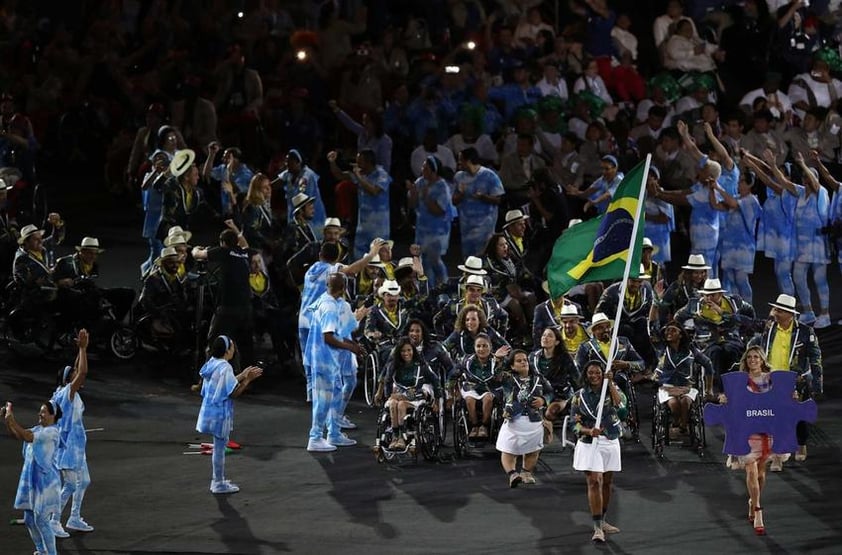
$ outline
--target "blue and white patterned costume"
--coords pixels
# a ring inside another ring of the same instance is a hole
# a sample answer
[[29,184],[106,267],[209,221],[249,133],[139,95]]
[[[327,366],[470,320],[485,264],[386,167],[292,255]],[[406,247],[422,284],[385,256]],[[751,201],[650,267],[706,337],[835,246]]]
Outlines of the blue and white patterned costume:
[[287,222],[293,222],[293,205],[292,198],[299,193],[303,193],[315,199],[314,204],[315,210],[311,225],[318,240],[322,240],[324,223],[326,218],[326,211],[322,200],[318,183],[320,177],[306,165],[302,165],[302,170],[297,174],[293,174],[288,169],[277,175],[283,187],[287,210]]
[[804,188],[800,189],[795,212],[796,262],[828,264],[830,262],[828,247],[827,236],[821,233],[820,229],[828,224],[830,202],[827,190],[820,186],[818,193],[811,194],[808,198]]
[[[452,193],[446,182],[442,178],[429,185],[423,177],[416,180],[415,185],[419,192],[418,204],[416,208],[416,223],[415,242],[422,247],[422,260],[430,288],[447,281],[447,269],[442,259],[447,251],[450,238],[451,225],[455,209],[452,203]],[[443,214],[437,215],[431,213],[424,200],[425,192],[427,198],[442,209]]]
[[720,245],[721,265],[723,273],[723,283],[726,289],[739,294],[744,300],[751,302],[753,296],[748,276],[753,273],[756,250],[756,228],[762,214],[762,209],[758,200],[754,195],[748,195],[737,199],[738,208],[727,212],[722,234],[720,236]]
[[[670,233],[675,230],[675,223],[674,210],[671,204],[661,200],[647,197],[644,209],[646,217],[644,234],[651,240],[656,249],[653,255],[653,261],[659,264],[665,264],[671,261],[671,244]],[[651,216],[662,215],[667,217],[669,221],[665,223],[659,223],[650,221]]]
[[485,167],[480,167],[476,174],[472,175],[466,171],[457,172],[454,178],[457,189],[462,185],[466,186],[463,199],[458,206],[458,211],[460,220],[462,251],[463,257],[472,256],[481,256],[488,240],[494,232],[497,223],[498,213],[498,205],[484,202],[475,198],[475,194],[480,193],[491,196],[501,197],[505,191],[498,175],[492,170]]
[[[710,203],[709,190],[700,183],[695,183],[692,188],[692,193],[686,197],[692,209],[690,217],[690,234],[691,252],[695,254],[702,254],[711,266],[711,276],[716,278],[718,265],[718,248],[720,224],[720,218],[719,211],[712,207]],[[717,192],[717,200],[721,200],[721,196]]]
[[196,430],[201,433],[205,433],[227,440],[233,428],[233,400],[231,396],[238,384],[231,364],[226,360],[212,357],[204,364],[199,373],[203,381],[201,394],[203,399],[196,425]]
[[59,511],[60,501],[61,480],[56,461],[60,437],[60,430],[56,425],[43,427],[39,425],[30,429],[33,434],[33,443],[24,442],[23,451],[24,462],[14,502],[14,509],[24,510],[24,521],[39,554],[44,555],[56,555],[55,536],[50,522],[51,514]]
[[331,264],[320,260],[312,265],[307,271],[305,275],[303,289],[301,293],[301,303],[299,311],[298,327],[299,333],[299,344],[303,359],[308,394],[312,389],[311,374],[308,349],[308,340],[314,308],[310,309],[327,290],[327,280],[329,275],[338,271],[340,264]]
[[[220,164],[212,168],[211,173],[211,178],[221,182],[230,181],[235,188],[233,194],[243,193],[247,192],[251,180],[254,174],[249,167],[241,163],[237,168],[232,176],[228,176],[227,164]],[[231,213],[232,209],[230,199],[225,191],[221,191],[221,206],[223,215]]]
[[350,362],[346,359],[345,350],[332,347],[325,343],[324,333],[333,333],[337,339],[348,339],[356,326],[356,321],[348,303],[343,298],[337,299],[325,292],[314,305],[307,347],[307,356],[310,363],[312,375],[312,424],[309,437],[314,440],[321,439],[326,425],[328,429],[328,438],[340,436],[341,432],[337,418],[342,414],[335,411],[341,410],[343,394],[342,369],[341,364]]
[[598,214],[605,214],[613,196],[621,182],[624,176],[623,172],[618,172],[613,180],[608,183],[603,176],[594,181],[591,187],[596,187],[596,190],[592,194],[588,196],[588,200],[592,202],[607,192],[610,193],[611,198],[604,200],[599,203],[594,205]]
[[354,254],[357,259],[361,258],[368,252],[371,242],[376,238],[389,239],[390,233],[390,200],[389,189],[392,179],[381,166],[376,166],[374,171],[364,177],[379,189],[379,193],[375,195],[369,194],[358,184],[358,215],[356,231],[354,242]]
[[779,259],[791,262],[795,260],[795,211],[798,198],[803,194],[804,186],[796,185],[798,196],[793,195],[786,191],[782,191],[780,195],[770,188],[766,188],[767,198],[763,205],[763,211],[760,228],[758,232],[758,250],[764,251],[767,258]]
[[[87,488],[90,484],[90,477],[86,457],[86,444],[87,440],[83,419],[85,406],[78,391],[71,398],[72,384],[66,384],[55,391],[52,400],[62,409],[62,417],[57,423],[61,436],[61,440],[57,458],[57,464],[62,473],[63,486],[61,492],[60,511],[63,511],[68,500],[72,497],[71,520],[81,519],[81,505]],[[55,520],[60,518],[57,514]]]

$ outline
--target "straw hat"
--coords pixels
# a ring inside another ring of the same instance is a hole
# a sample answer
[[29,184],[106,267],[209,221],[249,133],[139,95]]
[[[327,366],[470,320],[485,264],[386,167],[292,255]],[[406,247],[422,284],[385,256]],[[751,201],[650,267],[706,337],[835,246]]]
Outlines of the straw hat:
[[682,269],[687,270],[709,270],[712,268],[708,265],[707,265],[703,255],[697,254],[692,254],[688,257],[688,261],[686,265],[682,266]]
[[601,324],[608,323],[610,328],[614,326],[614,320],[610,319],[606,314],[600,312],[595,314],[590,324],[587,329],[588,333],[591,334],[594,327]]
[[189,231],[185,230],[180,226],[172,226],[168,231],[167,236],[169,237],[175,235],[182,235],[185,241],[188,242],[191,238],[193,234]]
[[184,149],[182,150],[177,150],[173,156],[169,167],[171,175],[178,177],[185,173],[193,164],[195,162],[196,154],[192,149]]
[[397,295],[401,294],[401,288],[397,281],[391,280],[385,280],[378,290],[378,295],[382,296],[386,294]]
[[478,276],[487,275],[487,271],[483,269],[483,262],[480,257],[472,256],[468,256],[463,265],[458,265],[457,268],[462,271],[466,273],[476,275]]
[[20,236],[18,240],[18,244],[23,244],[27,238],[37,233],[43,234],[43,230],[32,224],[30,224],[25,226],[21,229]]
[[333,217],[326,218],[324,228],[331,228],[329,227],[338,228],[342,233],[346,232],[345,228],[343,227],[339,218]]
[[374,245],[376,242],[380,241],[384,241],[384,246],[389,247],[387,248],[392,249],[394,245],[394,241],[392,240],[384,240],[380,237],[376,238],[371,242],[370,247]]
[[777,298],[775,302],[770,302],[769,305],[780,310],[786,311],[797,315],[799,313],[796,309],[796,299],[792,296],[785,294],[780,294]]
[[183,233],[168,233],[168,236],[164,239],[163,243],[165,247],[180,245],[188,245],[188,236]]
[[647,280],[651,279],[651,275],[648,274],[643,264],[641,264],[640,267],[639,274],[636,278],[642,280]]
[[100,248],[99,242],[97,238],[89,237],[84,237],[79,245],[75,247],[76,251],[87,250],[93,250],[99,253],[104,252],[104,249]]
[[655,254],[659,251],[659,248],[654,245],[650,238],[644,236],[642,244],[642,249],[650,249],[654,252],[652,253]]
[[315,198],[304,193],[298,193],[292,198],[293,210],[293,214],[295,214],[305,206],[311,202],[315,201]]
[[505,216],[505,222],[503,226],[504,229],[510,225],[522,221],[528,220],[529,216],[525,215],[521,210],[515,209],[507,212]]
[[727,291],[722,288],[720,280],[716,278],[710,278],[705,281],[703,286],[698,292],[703,295],[708,295],[718,293],[726,293]]
[[468,286],[476,286],[481,287],[485,292],[486,288],[486,284],[484,279],[479,275],[472,275],[467,278],[465,285]]
[[582,317],[579,313],[577,307],[573,304],[563,304],[560,314],[560,319],[575,318],[581,320]]

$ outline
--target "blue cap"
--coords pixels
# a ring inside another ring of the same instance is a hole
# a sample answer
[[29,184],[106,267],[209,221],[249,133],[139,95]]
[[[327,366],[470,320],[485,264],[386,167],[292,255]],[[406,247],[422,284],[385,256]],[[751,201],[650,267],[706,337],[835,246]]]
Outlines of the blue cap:
[[618,167],[618,162],[616,157],[612,155],[606,155],[601,158],[602,161],[606,161],[611,163],[615,168]]

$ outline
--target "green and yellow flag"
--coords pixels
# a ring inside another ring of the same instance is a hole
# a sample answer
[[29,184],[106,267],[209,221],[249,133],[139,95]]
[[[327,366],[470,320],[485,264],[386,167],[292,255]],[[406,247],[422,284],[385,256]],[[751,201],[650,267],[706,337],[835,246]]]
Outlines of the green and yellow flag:
[[[631,255],[630,277],[639,276],[640,260],[644,233],[643,212],[639,208],[641,193],[646,184],[645,161],[640,163],[627,173],[618,187],[605,214],[596,218],[580,223],[566,230],[556,242],[547,269],[550,293],[553,299],[566,293],[577,284],[597,281],[622,279],[627,258]],[[641,218],[634,241],[631,240],[635,217]]]

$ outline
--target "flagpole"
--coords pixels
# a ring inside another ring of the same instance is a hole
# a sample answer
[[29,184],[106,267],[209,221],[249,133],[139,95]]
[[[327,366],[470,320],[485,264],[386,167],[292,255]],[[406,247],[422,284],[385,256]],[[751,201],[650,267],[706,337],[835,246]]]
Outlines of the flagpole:
[[[643,177],[644,181],[641,185],[636,211],[634,215],[631,238],[621,283],[609,350],[606,365],[606,371],[610,370],[617,348],[619,322],[621,318],[627,282],[629,277],[640,220],[646,189],[646,182],[648,178],[651,159],[651,154],[648,154],[645,161]],[[597,413],[595,427],[599,428],[602,418],[604,402],[607,394],[608,380],[604,377]]]

